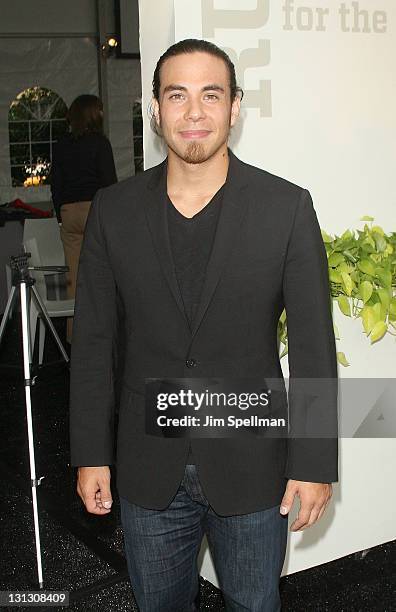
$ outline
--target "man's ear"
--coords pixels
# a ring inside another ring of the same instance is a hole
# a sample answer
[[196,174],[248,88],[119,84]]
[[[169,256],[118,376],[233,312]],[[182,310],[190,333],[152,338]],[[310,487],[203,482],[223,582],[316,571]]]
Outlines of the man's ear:
[[232,104],[231,110],[230,127],[234,126],[238,118],[240,113],[240,109],[241,101],[240,97],[236,96],[233,101]]
[[155,119],[157,126],[160,127],[160,111],[159,104],[157,99],[153,97],[151,101],[153,115]]

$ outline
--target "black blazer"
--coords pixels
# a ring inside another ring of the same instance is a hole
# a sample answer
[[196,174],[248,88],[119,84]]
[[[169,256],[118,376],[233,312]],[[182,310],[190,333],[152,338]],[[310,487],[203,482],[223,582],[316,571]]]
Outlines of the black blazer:
[[[85,231],[78,273],[71,361],[70,436],[72,466],[101,466],[116,463],[118,493],[132,502],[151,509],[163,509],[172,501],[183,476],[190,441],[185,438],[162,438],[145,435],[144,378],[216,377],[233,378],[263,377],[281,381],[280,403],[286,406],[287,398],[279,358],[276,324],[285,305],[288,325],[290,384],[301,377],[338,380],[326,253],[309,191],[240,160],[228,149],[229,167],[215,240],[197,313],[190,332],[173,267],[166,220],[167,157],[161,164],[119,183],[98,191],[92,204]],[[201,484],[210,504],[217,513],[223,516],[253,512],[280,504],[288,478],[316,482],[338,481],[338,437],[321,439],[249,438],[192,439],[192,448]],[[120,345],[124,345],[123,372],[115,390],[114,361]],[[327,397],[326,411],[331,420],[337,419],[337,392]],[[116,454],[114,447],[114,415],[117,391],[120,395]],[[293,416],[293,403],[289,399],[289,413]]]

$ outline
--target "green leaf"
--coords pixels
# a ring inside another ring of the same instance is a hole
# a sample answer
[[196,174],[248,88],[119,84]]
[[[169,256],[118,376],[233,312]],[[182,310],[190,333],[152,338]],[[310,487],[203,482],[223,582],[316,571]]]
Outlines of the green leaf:
[[370,335],[371,343],[373,343],[378,340],[382,338],[385,334],[387,330],[387,324],[383,321],[378,321],[373,328]]
[[376,267],[376,275],[379,280],[384,287],[389,288],[392,286],[392,276],[391,271],[386,269]]
[[332,268],[331,267],[329,271],[329,275],[330,281],[331,281],[335,283],[342,283],[342,279],[341,274]]
[[359,219],[363,221],[373,221],[374,219],[375,218],[367,215],[364,216]]
[[369,300],[371,296],[373,291],[373,287],[371,282],[370,282],[366,280],[359,285],[359,292],[364,304]]
[[372,306],[366,306],[361,309],[360,315],[362,319],[364,329],[367,336],[369,335],[378,320],[378,316],[374,311]]
[[390,292],[386,289],[382,287],[378,287],[376,291],[379,297],[381,302],[384,306],[386,310],[389,308],[391,296],[390,297]]
[[358,262],[358,268],[364,273],[373,276],[375,275],[375,267],[374,265],[370,260],[366,259],[362,259],[362,260]]
[[338,352],[337,350],[337,359],[340,364],[346,367],[350,365],[345,356],[344,352]]
[[382,235],[376,232],[373,232],[374,240],[375,240],[376,250],[379,252],[384,252],[386,248],[387,244],[386,240],[385,239]]
[[396,318],[396,297],[393,297],[390,302],[389,309],[389,317],[393,319],[391,320],[395,320]]
[[350,296],[355,285],[349,274],[345,272],[341,272],[342,279],[344,288],[347,295]]
[[356,263],[357,260],[355,256],[348,250],[344,250],[344,256],[349,259],[350,262]]
[[329,243],[333,242],[333,238],[322,229],[321,230],[321,231],[323,242],[328,243]]
[[340,338],[340,336],[339,331],[337,326],[334,322],[333,320],[333,327],[335,338],[339,340]]
[[372,307],[373,311],[377,318],[377,321],[381,319],[382,313],[381,302],[376,302]]
[[375,253],[375,245],[374,240],[372,245],[369,241],[365,241],[361,243],[361,247],[363,251],[370,254],[371,253]]
[[344,256],[340,253],[336,253],[338,252],[331,254],[329,258],[328,257],[328,262],[329,266],[334,268],[340,264],[340,263],[345,261],[345,260]]
[[337,270],[340,272],[344,272],[348,274],[352,272],[354,269],[355,268],[346,261],[344,260],[337,266]]
[[351,316],[350,304],[348,299],[345,295],[340,295],[337,297],[337,301],[340,309],[343,314],[347,316]]
[[346,240],[352,237],[353,235],[349,229],[348,229],[341,235],[341,239]]

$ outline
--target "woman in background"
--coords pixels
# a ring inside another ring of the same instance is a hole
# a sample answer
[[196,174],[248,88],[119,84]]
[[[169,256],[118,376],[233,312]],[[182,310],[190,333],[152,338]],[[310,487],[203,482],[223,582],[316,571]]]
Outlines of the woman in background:
[[[116,172],[111,144],[103,132],[103,104],[96,95],[79,95],[70,106],[67,115],[70,131],[54,145],[51,170],[51,188],[53,204],[60,226],[60,233],[64,248],[66,264],[69,268],[67,275],[67,297],[75,299],[77,273],[82,241],[87,218],[92,199],[98,189],[117,182]],[[71,344],[73,317],[67,319],[66,341]]]

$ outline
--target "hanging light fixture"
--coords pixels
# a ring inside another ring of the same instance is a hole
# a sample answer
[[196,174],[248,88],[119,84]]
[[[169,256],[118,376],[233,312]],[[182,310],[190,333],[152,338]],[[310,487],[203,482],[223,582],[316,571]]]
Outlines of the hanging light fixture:
[[109,36],[108,38],[107,36],[105,43],[102,44],[101,48],[103,57],[107,58],[113,55],[114,55],[116,47],[118,46],[118,42],[117,38],[113,36]]

